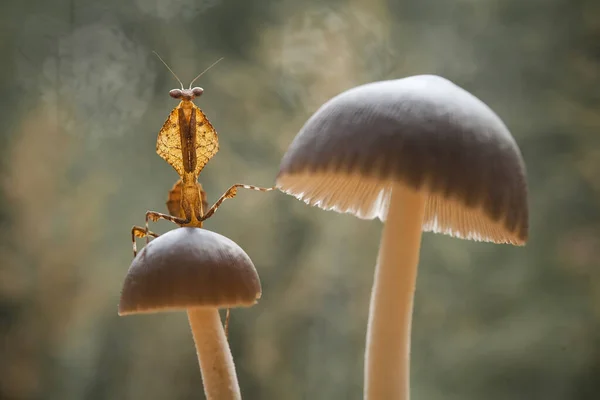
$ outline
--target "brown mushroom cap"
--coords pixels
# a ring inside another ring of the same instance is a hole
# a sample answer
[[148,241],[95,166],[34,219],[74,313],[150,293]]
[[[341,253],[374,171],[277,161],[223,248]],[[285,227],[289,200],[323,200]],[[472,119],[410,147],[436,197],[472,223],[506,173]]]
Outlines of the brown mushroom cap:
[[119,307],[119,315],[175,310],[204,306],[223,308],[231,308],[254,305],[261,295],[261,284],[256,270],[249,256],[233,241],[219,234],[204,229],[184,227],[167,232],[146,245],[133,261],[127,273],[123,287]]
[[520,150],[504,123],[490,108],[473,95],[444,78],[432,75],[420,75],[402,79],[366,84],[344,92],[325,103],[306,123],[295,138],[282,160],[277,181],[277,188],[312,205],[352,214],[365,219],[379,218],[385,221],[393,182],[403,184],[410,188],[428,192],[423,230],[447,234],[468,239],[523,245],[528,238],[528,214],[526,172]]

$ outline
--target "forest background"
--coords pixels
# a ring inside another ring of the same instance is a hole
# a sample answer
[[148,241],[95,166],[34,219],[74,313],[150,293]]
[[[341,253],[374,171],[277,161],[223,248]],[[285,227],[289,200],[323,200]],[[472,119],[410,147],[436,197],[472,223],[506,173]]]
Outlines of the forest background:
[[[525,248],[469,242],[431,234],[424,235],[413,324],[412,383],[415,400],[598,399],[600,387],[600,3],[596,0],[387,0],[311,0],[307,1],[163,0],[36,0],[0,3],[0,286],[0,398],[10,400],[192,399],[202,397],[201,380],[185,313],[117,317],[120,287],[131,260],[130,227],[143,222],[145,210],[165,211],[166,194],[177,178],[174,170],[155,154],[156,134],[176,102],[167,93],[179,85],[151,52],[156,49],[185,83],[217,59],[226,57],[198,82],[206,91],[197,102],[218,131],[221,149],[199,177],[212,202],[234,182],[272,186],[282,154],[306,119],[326,100],[353,85],[431,72],[450,79],[488,103],[505,121],[521,148],[528,169],[531,215],[530,241]],[[362,399],[363,355],[369,296],[382,223],[315,209],[281,193],[241,192],[236,199],[226,202],[205,227],[232,238],[250,254],[262,278],[263,298],[254,308],[233,311],[230,334],[243,394],[249,399]],[[161,233],[174,227],[163,221],[154,226]]]

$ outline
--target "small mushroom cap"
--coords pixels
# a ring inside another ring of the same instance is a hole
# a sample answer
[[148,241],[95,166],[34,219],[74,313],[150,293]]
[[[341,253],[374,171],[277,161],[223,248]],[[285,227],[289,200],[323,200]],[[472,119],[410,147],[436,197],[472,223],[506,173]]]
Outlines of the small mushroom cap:
[[281,162],[277,185],[280,190],[321,208],[350,213],[365,219],[379,217],[382,221],[386,219],[392,184],[397,183],[428,194],[423,229],[468,239],[523,245],[528,237],[528,210],[525,166],[518,146],[505,125],[497,115],[479,99],[446,79],[432,75],[420,75],[401,79],[371,83],[348,90],[328,101],[309,119],[294,139]]
[[128,270],[122,290],[119,308],[119,315],[176,310],[202,306],[224,308],[230,308],[254,305],[261,296],[261,284],[256,270],[249,256],[233,241],[219,234],[200,228],[183,227],[172,230],[153,240],[138,253]]

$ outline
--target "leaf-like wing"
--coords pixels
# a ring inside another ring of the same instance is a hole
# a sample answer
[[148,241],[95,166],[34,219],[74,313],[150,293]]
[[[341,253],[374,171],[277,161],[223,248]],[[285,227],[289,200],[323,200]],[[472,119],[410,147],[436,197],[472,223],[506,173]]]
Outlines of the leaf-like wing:
[[200,108],[194,105],[193,111],[196,113],[196,150],[197,162],[195,171],[195,175],[198,177],[201,171],[208,162],[219,150],[219,146],[217,133]]
[[157,146],[156,148],[157,154],[173,167],[177,172],[179,176],[183,176],[184,170],[178,116],[178,111],[179,107],[174,108],[160,130],[157,140]]
[[[180,104],[170,114],[160,131],[157,140],[157,154],[171,165],[177,172],[180,176],[184,176],[184,166],[181,142],[179,119],[179,112]],[[192,112],[194,112],[196,117],[196,133],[195,148],[197,161],[194,173],[197,178],[208,161],[218,152],[219,146],[217,133],[202,111],[196,105],[192,104]]]

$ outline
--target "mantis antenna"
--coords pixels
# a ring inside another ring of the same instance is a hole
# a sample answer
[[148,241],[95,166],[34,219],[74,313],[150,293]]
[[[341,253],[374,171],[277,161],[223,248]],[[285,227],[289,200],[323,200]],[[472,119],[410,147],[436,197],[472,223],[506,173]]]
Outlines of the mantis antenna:
[[200,77],[214,66],[219,62],[225,58],[223,57],[222,57],[216,61],[203,71],[191,81],[189,88],[190,90],[191,88],[193,83]]
[[156,51],[152,51],[166,67],[172,74],[180,84],[182,91],[184,88],[183,84],[181,81],[173,71],[168,65],[160,56]]

